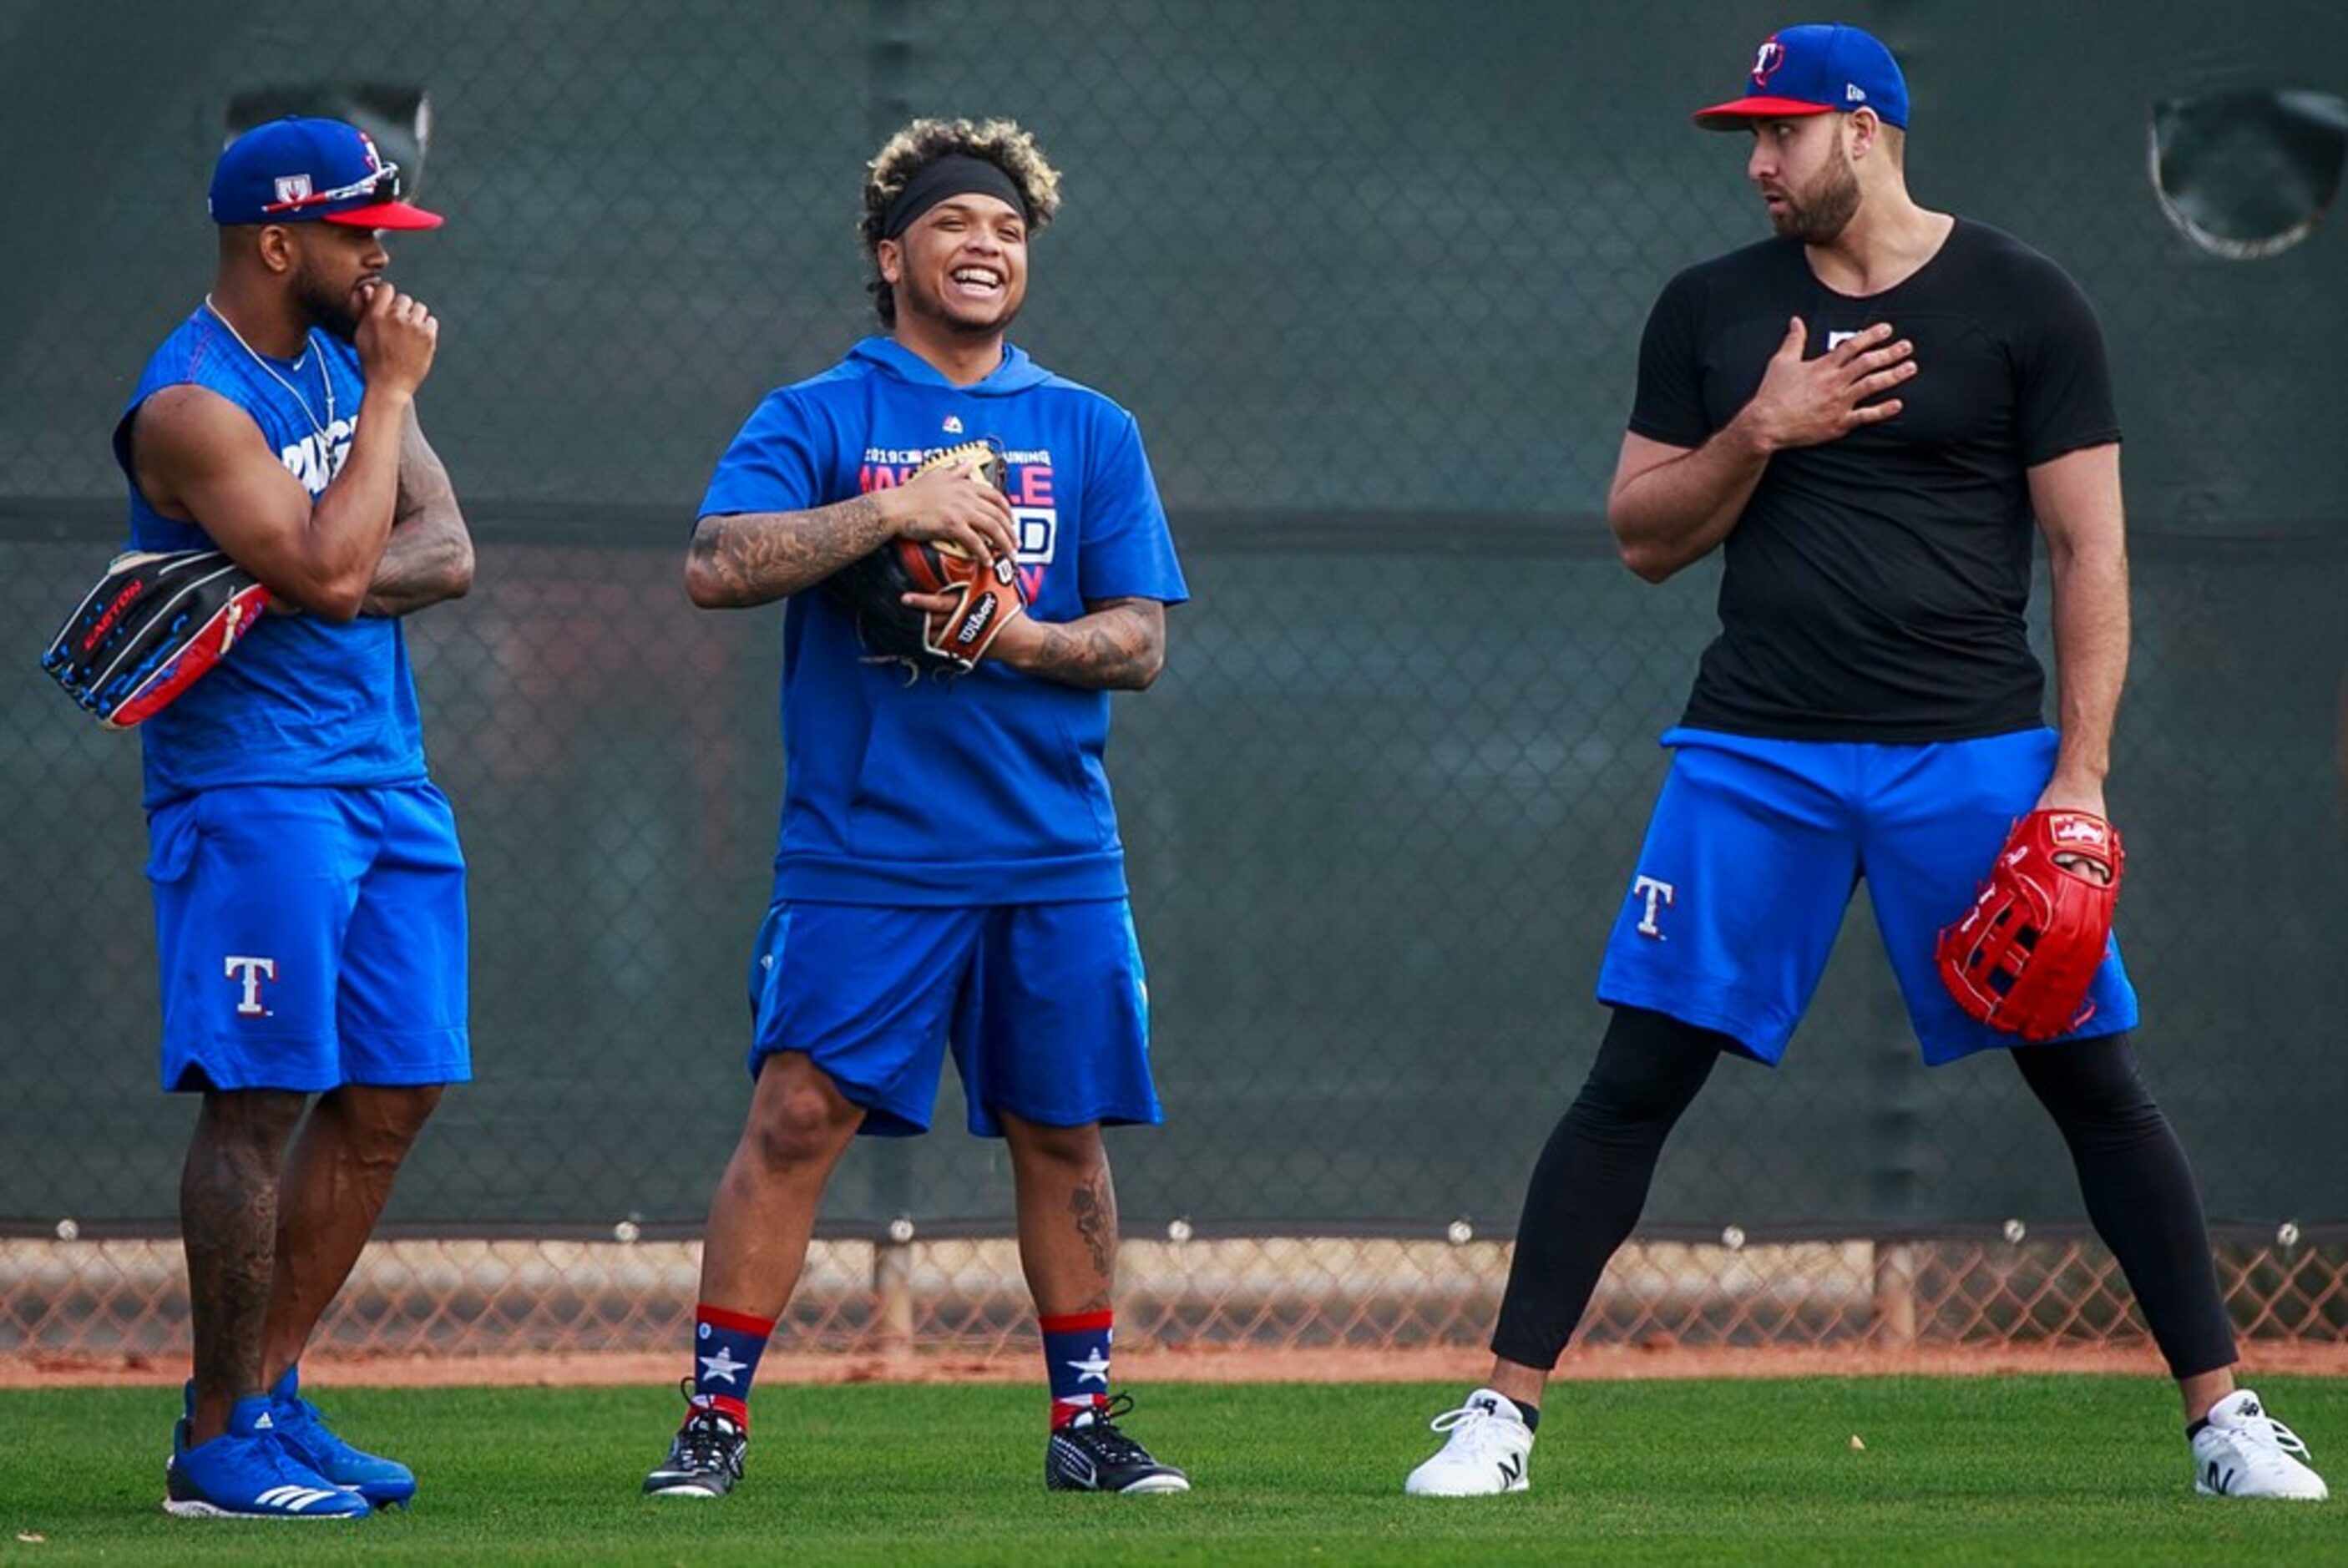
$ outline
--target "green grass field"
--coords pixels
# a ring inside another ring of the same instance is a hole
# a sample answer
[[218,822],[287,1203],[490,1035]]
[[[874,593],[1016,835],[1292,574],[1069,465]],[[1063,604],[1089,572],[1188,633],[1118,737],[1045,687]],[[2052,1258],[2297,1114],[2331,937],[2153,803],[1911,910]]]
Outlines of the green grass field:
[[[1041,1394],[1020,1387],[762,1387],[748,1480],[731,1500],[709,1504],[643,1499],[639,1478],[662,1452],[678,1405],[669,1390],[335,1390],[326,1377],[315,1391],[345,1433],[411,1462],[423,1481],[416,1508],[347,1525],[173,1520],[160,1512],[161,1463],[177,1396],[169,1390],[65,1389],[0,1393],[0,1564],[84,1561],[659,1563],[2066,1563],[2348,1562],[2348,1503],[2251,1505],[2194,1497],[2171,1390],[2150,1378],[1911,1378],[1570,1384],[1553,1390],[1528,1495],[1461,1502],[1403,1498],[1400,1479],[1437,1441],[1424,1425],[1463,1390],[1442,1385],[1147,1387],[1130,1429],[1197,1481],[1189,1496],[1132,1499],[1046,1494],[1041,1488]],[[2348,1480],[2348,1380],[2267,1378],[2258,1387],[2340,1484]]]

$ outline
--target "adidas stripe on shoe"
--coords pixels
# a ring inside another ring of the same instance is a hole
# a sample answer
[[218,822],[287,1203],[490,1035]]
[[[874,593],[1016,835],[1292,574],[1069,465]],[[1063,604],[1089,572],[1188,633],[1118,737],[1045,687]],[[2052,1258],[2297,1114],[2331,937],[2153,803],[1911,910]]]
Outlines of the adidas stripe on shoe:
[[201,1445],[188,1446],[188,1423],[183,1420],[176,1427],[173,1453],[167,1464],[166,1511],[181,1518],[349,1519],[365,1517],[373,1511],[364,1497],[338,1487],[290,1456],[278,1440],[266,1398],[253,1397],[236,1402],[225,1432]]

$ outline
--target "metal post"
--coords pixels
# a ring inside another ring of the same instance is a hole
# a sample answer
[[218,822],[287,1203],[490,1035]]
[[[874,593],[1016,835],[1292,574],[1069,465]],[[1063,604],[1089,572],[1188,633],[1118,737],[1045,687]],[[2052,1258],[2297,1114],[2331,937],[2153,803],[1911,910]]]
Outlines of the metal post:
[[[1911,1028],[1902,999],[1888,970],[1878,967],[1871,984],[1868,1058],[1870,1161],[1869,1181],[1870,1218],[1884,1230],[1906,1225],[1914,1217],[1919,1162],[1919,1066]],[[1911,1242],[1878,1239],[1872,1243],[1869,1341],[1893,1349],[1913,1346],[1918,1335],[1918,1250]]]
[[891,1360],[911,1358],[914,1349],[913,1237],[916,1230],[910,1217],[901,1215],[889,1222],[883,1236],[875,1242],[872,1269],[872,1284],[877,1305],[876,1334],[878,1353]]
[[1916,1250],[1910,1243],[1877,1241],[1872,1245],[1872,1291],[1869,1338],[1879,1346],[1902,1349],[1913,1347],[1917,1337]]
[[908,0],[870,0],[868,10],[867,58],[869,106],[868,137],[875,141],[894,132],[913,116],[909,87],[916,31]]

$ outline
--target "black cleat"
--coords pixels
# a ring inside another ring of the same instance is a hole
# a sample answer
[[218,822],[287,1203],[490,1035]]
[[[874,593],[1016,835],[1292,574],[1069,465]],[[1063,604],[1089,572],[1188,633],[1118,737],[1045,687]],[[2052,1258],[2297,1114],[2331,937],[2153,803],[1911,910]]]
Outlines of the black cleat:
[[652,1496],[717,1498],[726,1496],[742,1477],[747,1445],[747,1430],[729,1417],[712,1408],[694,1407],[675,1439],[665,1462],[647,1474],[643,1491]]
[[1106,1405],[1078,1417],[1053,1431],[1047,1449],[1045,1473],[1046,1490],[1125,1493],[1167,1493],[1189,1491],[1190,1484],[1183,1470],[1159,1462],[1115,1424],[1116,1418],[1129,1414],[1134,1403],[1129,1395],[1120,1393]]

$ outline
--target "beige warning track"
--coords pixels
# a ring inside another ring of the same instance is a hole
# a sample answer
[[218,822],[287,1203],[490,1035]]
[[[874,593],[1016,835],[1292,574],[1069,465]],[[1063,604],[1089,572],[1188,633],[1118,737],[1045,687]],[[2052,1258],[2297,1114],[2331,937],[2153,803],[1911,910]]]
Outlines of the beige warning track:
[[[2159,1360],[2149,1349],[1938,1349],[1907,1350],[1607,1346],[1570,1352],[1558,1370],[1561,1381],[1888,1376],[2104,1375],[2164,1377]],[[1484,1354],[1462,1349],[1135,1349],[1117,1354],[1119,1382],[1431,1382],[1473,1384],[1489,1368]],[[477,1357],[313,1357],[304,1363],[305,1383],[314,1387],[582,1387],[671,1384],[684,1374],[683,1347],[675,1356],[557,1354]],[[760,1384],[1025,1382],[1038,1376],[1030,1356],[813,1356],[770,1353],[761,1367]],[[186,1369],[137,1359],[57,1357],[0,1357],[0,1388],[175,1385]],[[2348,1346],[2252,1346],[2240,1369],[2246,1382],[2262,1374],[2348,1377]]]

